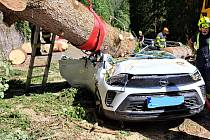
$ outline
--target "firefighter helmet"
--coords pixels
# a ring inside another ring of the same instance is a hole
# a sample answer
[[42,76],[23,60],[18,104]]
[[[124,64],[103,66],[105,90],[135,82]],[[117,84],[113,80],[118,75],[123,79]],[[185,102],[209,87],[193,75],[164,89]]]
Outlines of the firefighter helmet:
[[202,17],[199,19],[198,26],[201,28],[209,28],[210,26],[210,19],[207,17]]
[[164,33],[169,34],[169,29],[166,27],[164,27],[163,30]]

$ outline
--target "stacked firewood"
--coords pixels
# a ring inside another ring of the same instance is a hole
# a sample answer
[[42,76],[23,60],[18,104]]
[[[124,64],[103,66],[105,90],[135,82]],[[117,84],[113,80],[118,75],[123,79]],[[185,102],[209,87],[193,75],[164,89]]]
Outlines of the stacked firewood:
[[[9,60],[10,60],[12,64],[20,64],[24,63],[27,57],[27,54],[31,54],[32,50],[31,43],[29,42],[25,42],[27,43],[23,43],[21,47],[14,49],[11,50],[9,56]],[[53,52],[60,52],[64,51],[68,48],[68,44],[66,40],[62,39],[57,39],[59,40],[56,40],[53,48]],[[50,44],[42,44],[40,49],[40,53],[43,54],[49,53]],[[38,49],[37,51],[39,51]]]

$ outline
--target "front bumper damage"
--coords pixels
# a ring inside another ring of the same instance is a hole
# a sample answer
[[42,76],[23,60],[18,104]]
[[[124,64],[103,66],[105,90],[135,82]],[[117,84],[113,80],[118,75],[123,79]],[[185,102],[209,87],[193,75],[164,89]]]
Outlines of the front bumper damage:
[[181,118],[194,115],[202,111],[204,107],[203,103],[201,99],[195,90],[189,90],[191,91],[177,92],[172,93],[175,95],[179,95],[184,96],[184,103],[180,105],[176,106],[161,107],[152,109],[147,108],[147,104],[146,100],[148,95],[146,96],[142,94],[132,94],[128,96],[125,99],[115,111],[105,110],[103,110],[105,115],[109,118],[116,120],[127,121],[144,121],[142,120],[150,121],[154,121],[169,120],[174,119]]

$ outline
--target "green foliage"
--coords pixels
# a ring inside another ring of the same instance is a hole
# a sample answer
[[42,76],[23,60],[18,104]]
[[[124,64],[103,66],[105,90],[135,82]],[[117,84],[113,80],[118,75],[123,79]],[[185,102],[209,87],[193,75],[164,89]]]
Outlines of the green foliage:
[[[29,121],[26,116],[21,114],[17,111],[13,111],[15,110],[11,108],[10,104],[9,104],[5,102],[0,102],[8,105],[3,105],[1,109],[2,109],[0,113],[0,125],[1,123],[0,130],[0,139],[11,140],[23,140],[28,139],[28,136],[26,132],[25,131],[28,127],[29,129]],[[3,99],[2,101],[4,101]]]
[[98,15],[102,16],[102,17],[105,21],[109,23],[110,21],[110,16],[112,15],[111,10],[112,10],[110,6],[110,0],[95,0],[94,3],[94,9],[97,13]]
[[[112,0],[92,0],[91,3],[93,4],[93,8],[96,13],[102,17],[105,21],[109,23],[110,21],[110,16],[112,15],[111,11],[112,12],[110,1]],[[87,0],[81,0],[81,2],[87,6],[89,6],[89,2],[88,4]]]
[[3,125],[3,123],[9,125],[11,125],[11,127],[20,128],[26,130],[24,129],[28,128],[29,124],[29,122],[26,117],[18,112],[14,111],[9,111],[11,112],[6,112],[6,113],[0,116],[0,121]]
[[130,29],[130,7],[129,0],[115,0],[110,2],[112,7],[111,6],[112,10],[112,17],[113,17],[115,18],[112,18],[111,23],[112,26],[120,28],[122,30],[129,31]]
[[75,103],[75,99],[77,95],[78,97],[78,89],[72,88],[68,89],[66,89],[59,95],[58,99],[64,103],[66,105],[63,107],[63,111],[64,115],[65,115],[72,118],[79,119],[87,119],[87,113],[84,107],[81,106],[80,103]]
[[[168,1],[166,5],[167,9],[167,19],[170,31],[171,36],[171,40],[176,40],[181,41],[185,43],[186,41],[186,37],[189,36],[196,33],[198,28],[197,24],[200,16],[200,4],[202,1],[197,0],[191,1],[187,0],[187,1],[180,0],[172,1],[166,0]],[[180,10],[177,10],[178,9]]]
[[[80,0],[80,2],[87,6],[89,6],[89,4],[87,0]],[[92,1],[93,0],[91,0],[91,1]]]
[[67,88],[69,89],[64,89],[62,93],[60,94],[58,98],[59,100],[67,105],[72,105],[74,100],[74,98],[76,95],[78,91],[77,89],[73,88]]
[[143,45],[141,44],[138,42],[137,41],[136,46],[134,50],[134,53],[136,53],[140,52],[140,45]]
[[65,115],[71,117],[71,118],[80,119],[87,119],[86,116],[86,112],[83,106],[82,108],[79,103],[77,106],[69,106],[68,108],[64,108],[63,110]]
[[120,132],[119,130],[119,134],[125,137],[125,136],[129,136],[130,135],[130,131],[125,131],[121,130]]
[[16,21],[15,27],[16,25],[16,29],[20,31],[23,35],[24,39],[24,41],[29,41],[31,37],[31,30],[29,24],[29,22],[25,21],[18,21],[17,23]]
[[9,63],[8,63],[4,61],[0,61],[0,98],[4,98],[5,91],[7,91],[9,87],[8,81],[10,73],[10,67]]
[[[130,13],[129,0],[92,0],[93,6],[93,8],[96,12],[99,15],[108,23],[115,27],[119,28],[122,30],[124,30],[129,31],[130,21]],[[87,1],[85,0],[80,1],[86,5],[88,5]]]
[[138,35],[139,30],[143,31],[144,35],[147,37],[151,38],[155,38],[158,33],[162,30],[163,26],[167,26],[169,28],[170,32],[169,37],[168,35],[168,40],[180,41],[185,43],[186,39],[186,37],[191,35],[195,33],[197,29],[197,23],[199,18],[200,12],[201,1],[197,0],[192,1],[186,0],[187,1],[179,0],[175,1],[167,0],[158,1],[150,0],[143,0],[145,1],[139,0],[131,1],[130,2],[130,6],[131,30],[134,31]]
[[143,31],[144,34],[153,38],[154,38],[159,31],[160,31],[162,26],[164,26],[165,23],[166,25],[166,19],[167,11],[165,6],[166,2],[165,0],[161,1],[143,0],[145,1],[139,0],[135,0],[137,1],[132,1],[130,4],[131,26],[131,30],[135,31],[136,34],[138,34],[139,30]]

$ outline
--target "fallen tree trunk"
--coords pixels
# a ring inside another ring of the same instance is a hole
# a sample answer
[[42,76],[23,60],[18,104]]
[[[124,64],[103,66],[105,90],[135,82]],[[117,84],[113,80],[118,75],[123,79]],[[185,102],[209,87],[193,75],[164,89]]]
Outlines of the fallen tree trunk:
[[165,51],[171,53],[177,58],[181,58],[186,59],[184,58],[189,57],[193,55],[193,54],[192,50],[188,47],[182,47],[178,46],[180,47],[167,47],[163,49]]
[[[4,14],[4,22],[8,24],[8,25],[12,25],[15,21],[20,20],[25,20],[30,22],[41,27],[45,30],[56,34],[63,37],[69,41],[75,46],[79,49],[87,41],[94,27],[94,16],[89,9],[82,4],[75,0],[27,0],[29,1],[23,0],[16,0],[15,2],[12,0],[0,0],[0,9]],[[102,44],[101,50],[103,51],[104,47],[107,46],[109,47],[109,53],[115,57],[123,56],[123,55],[131,53],[135,47],[135,41],[130,37],[130,33],[125,32],[121,32],[119,29],[111,27],[110,25],[106,24],[106,34],[105,39]],[[124,37],[120,39],[119,37],[120,33]]]

